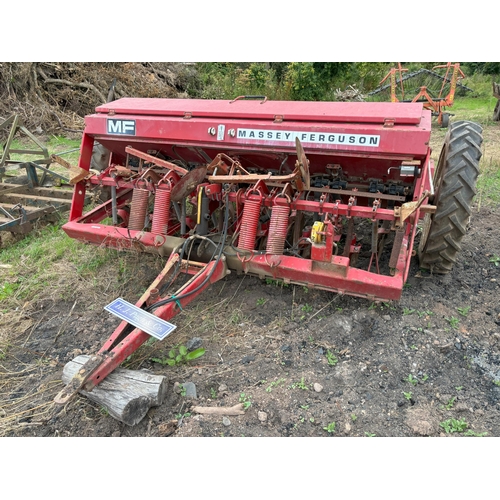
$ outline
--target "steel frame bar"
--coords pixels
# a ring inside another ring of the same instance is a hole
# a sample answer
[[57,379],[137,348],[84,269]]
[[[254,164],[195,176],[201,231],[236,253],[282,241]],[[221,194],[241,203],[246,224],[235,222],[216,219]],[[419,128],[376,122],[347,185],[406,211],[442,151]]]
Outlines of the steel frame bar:
[[[137,328],[127,332],[131,327],[126,321],[122,321],[97,354],[103,356],[103,361],[95,371],[90,375],[85,384],[84,389],[89,392],[145,342],[150,338],[149,334]],[[227,268],[224,256],[218,261],[212,261],[200,267],[200,271],[182,288],[182,293],[176,301],[165,304],[154,310],[154,315],[165,320],[171,319],[212,284],[226,276]],[[173,252],[162,271],[135,305],[142,308],[148,300],[152,290],[157,289],[172,271],[179,260],[179,255]],[[208,282],[204,282],[208,277]]]

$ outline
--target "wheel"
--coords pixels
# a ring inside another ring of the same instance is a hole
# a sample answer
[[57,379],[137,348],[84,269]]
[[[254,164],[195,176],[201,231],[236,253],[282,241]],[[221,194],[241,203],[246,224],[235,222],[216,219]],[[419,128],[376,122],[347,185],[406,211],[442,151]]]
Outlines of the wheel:
[[422,233],[418,251],[421,268],[430,269],[432,273],[445,274],[451,271],[461,247],[461,241],[466,232],[467,225],[471,214],[471,205],[476,192],[476,183],[479,172],[479,161],[481,157],[482,129],[478,124],[466,121],[460,121],[452,124],[447,133],[445,140],[434,175],[434,195],[430,200],[436,207],[436,213],[425,215]]
[[449,113],[442,113],[441,118],[441,128],[448,128],[449,124],[450,117]]

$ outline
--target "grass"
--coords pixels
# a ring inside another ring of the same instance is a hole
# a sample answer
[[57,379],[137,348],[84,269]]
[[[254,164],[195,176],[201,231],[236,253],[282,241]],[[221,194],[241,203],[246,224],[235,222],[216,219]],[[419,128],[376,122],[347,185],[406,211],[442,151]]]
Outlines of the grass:
[[[115,250],[86,245],[67,236],[61,229],[63,221],[54,225],[50,225],[33,231],[20,240],[3,249],[0,254],[0,263],[8,263],[11,267],[0,271],[4,283],[0,289],[0,296],[2,300],[2,309],[14,309],[25,302],[45,298],[68,300],[74,300],[93,290],[101,292],[121,287],[124,282],[133,278],[132,268],[138,261],[138,255],[122,253]],[[108,265],[106,272],[100,272]]]
[[[81,140],[52,135],[45,142],[40,141],[46,148],[49,156],[53,154],[59,155],[71,164],[77,166],[79,161]],[[32,140],[25,136],[18,134],[12,141],[10,149],[27,150],[32,149],[39,150],[38,146],[34,144]],[[42,154],[38,155],[17,153],[10,153],[10,159],[20,161],[34,161],[43,158]],[[50,166],[50,170],[67,177],[67,169],[53,162]],[[7,175],[14,172],[18,175],[16,166],[11,166],[7,168]],[[3,153],[3,146],[1,150]]]

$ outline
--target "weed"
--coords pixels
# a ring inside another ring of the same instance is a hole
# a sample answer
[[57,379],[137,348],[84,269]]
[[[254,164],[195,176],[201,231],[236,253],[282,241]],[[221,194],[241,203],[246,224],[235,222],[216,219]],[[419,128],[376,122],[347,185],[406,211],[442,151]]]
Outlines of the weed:
[[244,320],[244,316],[242,312],[238,309],[234,309],[232,313],[230,318],[230,322],[234,324],[239,324],[243,322]]
[[301,405],[300,408],[304,410],[308,410],[309,409],[309,405]]
[[461,391],[463,388],[463,386],[457,386],[459,387],[455,387],[455,388],[457,391]]
[[411,400],[412,396],[412,392],[403,392],[404,396],[407,400]]
[[272,388],[277,386],[282,383],[286,381],[285,380],[284,378],[280,378],[279,380],[273,382],[265,389],[268,393],[272,391]]
[[445,318],[453,329],[458,329],[459,323],[459,319],[453,316],[449,318],[447,317]]
[[416,386],[418,383],[418,379],[414,378],[412,374],[410,373],[407,378],[406,381],[407,381],[413,385]]
[[326,356],[329,365],[334,366],[338,363],[339,360],[338,359],[330,350],[327,350]]
[[211,399],[217,399],[217,391],[213,388],[211,386],[210,391]]
[[3,300],[8,298],[13,295],[16,289],[19,285],[15,284],[7,283],[1,286],[0,287],[0,300]]
[[306,304],[302,306],[301,310],[305,313],[310,313],[313,309],[313,307],[308,304]]
[[376,434],[368,432],[365,432],[365,436],[368,437],[376,437]]
[[309,420],[311,423],[314,423],[315,421],[314,417],[310,417]]
[[495,254],[494,256],[489,259],[489,262],[494,263],[496,267],[500,266],[500,256],[499,256]]
[[335,431],[336,422],[332,422],[327,425],[327,426],[322,429],[326,430],[329,433],[333,434]]
[[426,374],[424,374],[421,380],[423,381],[421,382],[424,382],[428,380],[429,376]]
[[450,398],[446,404],[447,405],[442,406],[441,408],[448,410],[452,409],[456,400],[456,396]]
[[494,380],[493,382],[496,386],[500,386],[500,380]]
[[191,413],[189,412],[187,412],[183,414],[181,413],[176,414],[175,417],[178,421],[179,420],[182,418],[190,417],[191,415]]
[[109,416],[109,411],[106,407],[102,406],[101,406],[99,411],[101,415],[105,416]]
[[453,418],[440,422],[440,426],[444,429],[446,433],[464,432],[465,430],[468,426],[467,422],[463,418],[459,420]]
[[420,318],[428,316],[431,316],[433,314],[432,311],[415,311],[416,313],[419,317]]
[[290,387],[291,389],[299,388],[303,390],[309,390],[304,380],[304,377],[302,377],[300,382],[293,383]]
[[356,414],[351,414],[351,418],[352,422],[355,422],[357,419],[358,418]]
[[287,283],[285,283],[279,280],[272,279],[270,278],[266,278],[266,280],[265,280],[267,285],[279,286],[283,287],[287,287],[290,285]]
[[414,309],[403,308],[403,315],[410,315],[412,314],[417,311]]
[[206,352],[204,348],[199,348],[190,352],[189,353],[185,346],[181,345],[172,348],[168,353],[168,357],[158,358],[150,358],[151,361],[164,365],[174,366],[180,364],[186,363],[193,360],[203,356]]
[[260,306],[264,305],[267,301],[267,299],[263,298],[259,298],[258,300],[257,298],[256,305],[259,306]]
[[461,315],[465,317],[467,316],[471,308],[471,306],[466,306],[468,307],[458,307],[457,310],[459,313]]
[[410,349],[415,350],[417,350],[418,349],[416,345],[412,344],[410,347]]
[[479,437],[484,437],[488,435],[488,433],[486,432],[480,433],[476,433],[476,432],[471,430],[467,430],[464,434],[464,436]]
[[182,397],[186,396],[187,390],[185,386],[183,385],[181,385],[180,388],[180,394]]
[[248,397],[245,393],[241,393],[239,398],[239,402],[243,404],[244,411],[245,410],[247,410],[251,405],[252,404],[250,400],[252,396],[248,395]]

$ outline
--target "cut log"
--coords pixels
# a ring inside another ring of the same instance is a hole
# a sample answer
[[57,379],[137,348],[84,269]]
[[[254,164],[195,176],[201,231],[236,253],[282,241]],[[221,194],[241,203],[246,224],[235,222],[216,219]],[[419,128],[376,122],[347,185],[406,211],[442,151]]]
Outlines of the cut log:
[[[112,417],[130,426],[136,425],[143,419],[151,407],[161,405],[165,397],[168,384],[166,377],[152,374],[145,371],[140,371],[117,368],[90,392],[82,390],[78,392],[92,401],[106,408]],[[63,383],[68,384],[81,367],[91,357],[86,355],[80,355],[65,365],[62,376]]]

